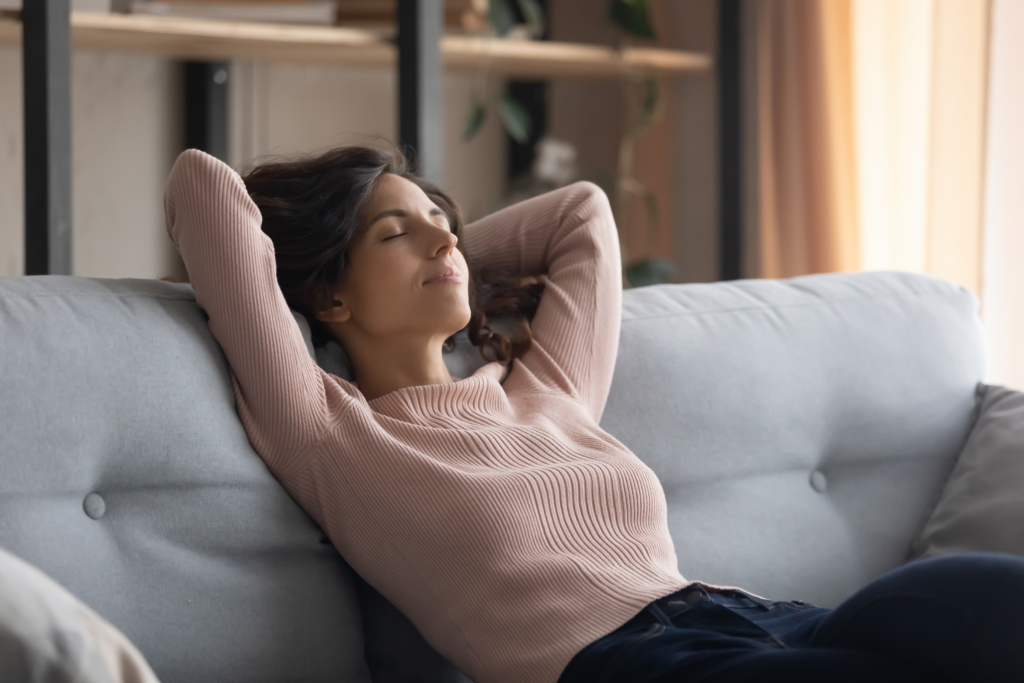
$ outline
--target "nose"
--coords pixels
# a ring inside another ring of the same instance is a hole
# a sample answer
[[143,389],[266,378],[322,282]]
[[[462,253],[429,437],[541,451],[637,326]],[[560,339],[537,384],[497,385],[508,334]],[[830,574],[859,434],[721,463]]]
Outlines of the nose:
[[438,228],[434,252],[434,257],[444,256],[452,253],[458,240],[457,236],[447,228]]

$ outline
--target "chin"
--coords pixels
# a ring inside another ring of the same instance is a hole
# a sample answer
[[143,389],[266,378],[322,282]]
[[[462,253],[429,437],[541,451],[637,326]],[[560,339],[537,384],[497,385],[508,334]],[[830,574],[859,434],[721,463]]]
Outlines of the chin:
[[452,330],[450,334],[455,334],[467,327],[471,318],[471,315],[468,309],[463,314],[450,317],[450,323],[447,327]]

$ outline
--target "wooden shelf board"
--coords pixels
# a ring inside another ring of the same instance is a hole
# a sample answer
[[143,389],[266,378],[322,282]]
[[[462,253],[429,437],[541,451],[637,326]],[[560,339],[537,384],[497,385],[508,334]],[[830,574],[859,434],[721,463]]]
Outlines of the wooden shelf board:
[[[84,50],[149,53],[179,58],[205,60],[243,58],[271,61],[368,66],[393,66],[397,57],[394,45],[370,30],[340,27],[283,25],[117,14],[73,13],[71,19],[73,48]],[[610,78],[626,73],[654,72],[681,73],[709,70],[713,63],[705,54],[648,48],[630,48],[621,52],[600,46],[542,41],[522,41],[451,35],[442,38],[442,53],[446,67],[456,69],[476,69],[484,58],[492,71],[510,76],[533,78]],[[21,28],[17,13],[0,13],[0,44],[20,44]]]

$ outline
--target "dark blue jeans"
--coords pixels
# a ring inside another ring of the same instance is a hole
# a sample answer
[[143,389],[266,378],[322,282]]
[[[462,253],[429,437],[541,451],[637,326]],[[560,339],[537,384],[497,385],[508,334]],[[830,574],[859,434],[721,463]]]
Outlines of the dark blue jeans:
[[831,610],[800,601],[773,601],[754,597],[743,591],[712,592],[699,583],[650,603],[628,623],[584,648],[569,662],[558,683],[799,683],[805,681],[827,683],[937,682],[1004,683],[1024,680],[1024,557],[1007,553],[975,552],[950,554],[916,560],[886,572]]

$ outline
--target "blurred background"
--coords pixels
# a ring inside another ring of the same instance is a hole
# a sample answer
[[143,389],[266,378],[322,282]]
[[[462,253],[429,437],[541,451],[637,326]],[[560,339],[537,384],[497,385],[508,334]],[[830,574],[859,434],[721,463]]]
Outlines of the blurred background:
[[[522,198],[580,179],[595,181],[610,195],[619,227],[626,287],[865,270],[907,270],[951,280],[977,293],[993,359],[990,381],[1024,388],[1024,270],[1014,263],[1024,248],[1024,0],[445,0],[443,14],[442,137],[431,173],[459,201],[470,220]],[[72,0],[71,111],[72,273],[83,276],[155,278],[180,274],[181,265],[164,231],[162,197],[166,175],[181,149],[199,146],[241,170],[264,159],[320,151],[340,144],[400,144],[395,0]],[[20,0],[0,0],[0,277],[25,274],[24,129]]]

